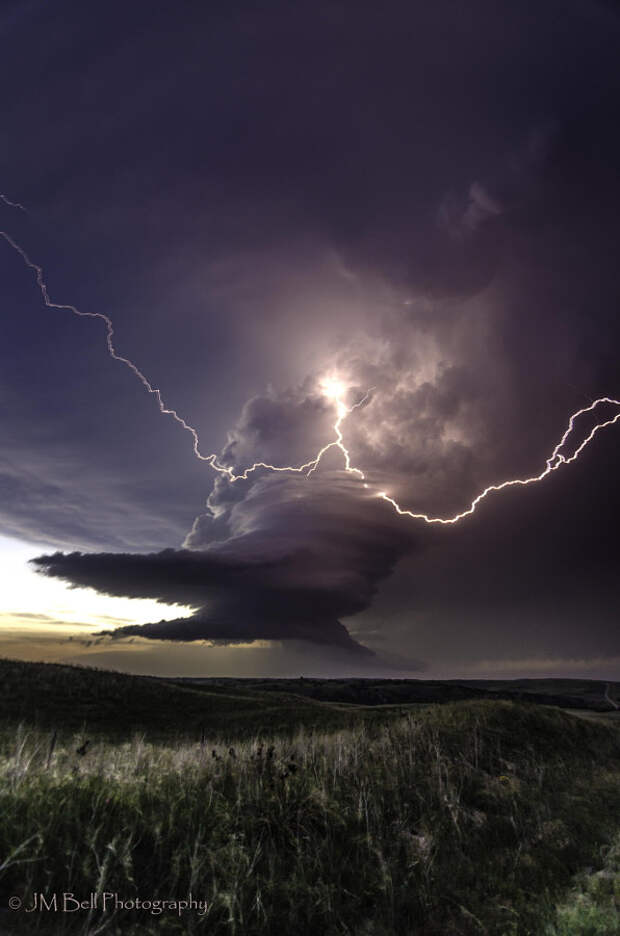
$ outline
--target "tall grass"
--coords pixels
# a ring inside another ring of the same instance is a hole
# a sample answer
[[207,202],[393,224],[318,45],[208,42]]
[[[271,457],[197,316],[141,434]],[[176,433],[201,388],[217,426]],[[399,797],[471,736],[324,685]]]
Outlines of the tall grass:
[[578,875],[574,886],[567,897],[556,910],[555,918],[545,931],[545,936],[620,936],[620,835],[617,835],[611,846],[604,850],[604,866],[595,872],[592,868]]
[[493,936],[540,936],[552,919],[554,904],[584,864],[596,865],[620,806],[620,745],[617,731],[562,714],[498,701],[441,706],[382,725],[367,724],[333,734],[299,733],[291,739],[258,738],[214,744],[152,745],[139,737],[117,744],[94,740],[83,757],[75,753],[84,737],[57,739],[50,755],[51,734],[20,729],[6,745],[0,768],[0,881],[4,894],[31,900],[33,893],[71,892],[84,899],[93,891],[146,900],[193,897],[208,901],[208,912],[152,915],[145,911],[2,914],[9,933],[204,933],[237,936],[300,934],[375,936],[486,934]]

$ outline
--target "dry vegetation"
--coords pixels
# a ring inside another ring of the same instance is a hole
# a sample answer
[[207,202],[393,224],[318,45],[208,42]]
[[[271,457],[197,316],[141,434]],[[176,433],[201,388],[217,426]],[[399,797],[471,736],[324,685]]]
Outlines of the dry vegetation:
[[[34,892],[116,892],[125,898],[166,899],[193,895],[210,903],[206,915],[136,912],[2,915],[8,933],[173,933],[391,936],[481,934],[492,936],[606,936],[619,931],[611,886],[588,889],[587,877],[570,896],[574,876],[588,866],[593,876],[604,867],[620,806],[620,742],[616,728],[587,722],[555,710],[504,702],[464,702],[425,709],[331,733],[303,730],[288,738],[268,737],[199,743],[152,744],[139,737],[126,742],[93,739],[81,754],[85,738],[22,727],[4,731],[0,783],[0,855],[2,892],[28,898]],[[569,908],[589,902],[608,929],[578,928]]]

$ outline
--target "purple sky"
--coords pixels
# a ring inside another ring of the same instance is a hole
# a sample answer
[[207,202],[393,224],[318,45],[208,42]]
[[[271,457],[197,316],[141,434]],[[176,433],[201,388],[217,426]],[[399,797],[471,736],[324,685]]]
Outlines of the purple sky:
[[[137,597],[185,607],[181,614],[115,617],[84,634],[28,605],[0,610],[0,654],[87,661],[150,672],[280,674],[357,672],[459,675],[620,675],[618,548],[620,425],[602,430],[577,460],[539,484],[491,495],[459,525],[438,527],[397,515],[376,493],[386,491],[407,509],[446,517],[462,511],[488,484],[540,474],[574,411],[605,395],[619,400],[619,165],[620,18],[614,5],[595,2],[383,4],[351,3],[13,3],[1,13],[3,108],[0,191],[28,208],[27,214],[0,202],[0,224],[44,269],[52,300],[113,319],[117,352],[131,359],[198,433],[202,450],[239,472],[256,461],[299,466],[333,438],[338,402],[321,391],[326,375],[342,380],[346,406],[370,396],[341,423],[352,461],[367,479],[345,472],[342,452],[330,450],[312,477],[258,471],[233,485],[192,455],[192,436],[164,415],[131,370],[107,355],[103,322],[44,307],[31,273],[6,242],[0,242],[1,360],[0,536],[5,537],[5,577],[27,547],[50,578],[125,599]],[[576,423],[575,444],[619,409],[607,404]]]

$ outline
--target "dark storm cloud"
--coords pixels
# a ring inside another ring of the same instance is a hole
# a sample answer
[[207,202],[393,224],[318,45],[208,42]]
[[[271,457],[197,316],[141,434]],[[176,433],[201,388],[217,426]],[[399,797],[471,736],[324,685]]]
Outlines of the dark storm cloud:
[[248,641],[259,639],[301,639],[344,647],[361,652],[337,618],[358,613],[370,604],[378,583],[391,572],[397,560],[412,545],[409,531],[399,528],[379,501],[370,502],[352,483],[334,478],[313,481],[305,479],[263,480],[235,505],[230,520],[231,536],[207,549],[196,547],[206,539],[207,518],[196,526],[190,537],[193,550],[167,550],[151,555],[58,553],[32,560],[48,575],[110,595],[157,598],[162,601],[188,604],[198,608],[191,618],[117,629],[115,635],[137,634],[154,639]]
[[[207,512],[196,519],[183,550],[167,550],[151,555],[59,553],[33,560],[47,574],[80,586],[89,586],[105,594],[157,598],[164,602],[189,604],[197,609],[191,618],[117,629],[116,635],[138,634],[152,639],[246,641],[261,639],[303,639],[364,652],[339,621],[368,607],[378,586],[412,544],[412,533],[364,488],[360,480],[341,472],[342,453],[325,456],[326,467],[309,478],[304,475],[271,474],[261,469],[246,481],[218,480],[209,499]],[[280,464],[287,455],[302,464],[333,436],[334,406],[309,383],[295,390],[249,400],[221,456],[223,462],[240,468],[253,459]]]
[[[372,614],[377,591],[400,561],[395,596],[397,613],[430,614],[427,630],[458,654],[476,632],[475,652],[501,647],[512,596],[527,591],[557,605],[548,648],[575,606],[575,589],[603,591],[605,608],[615,607],[614,580],[580,572],[578,543],[604,542],[598,560],[618,549],[609,531],[617,506],[604,482],[613,456],[589,474],[604,493],[595,511],[575,510],[564,474],[550,482],[556,495],[526,501],[556,504],[555,521],[531,509],[491,504],[463,530],[438,531],[398,518],[372,494],[381,487],[410,507],[445,515],[461,509],[488,483],[541,469],[571,410],[604,392],[617,395],[619,144],[615,115],[620,88],[618,19],[594,3],[499,4],[483,0],[462,7],[445,0],[429,4],[278,3],[260,9],[212,4],[191,12],[170,6],[62,3],[6,47],[4,88],[21,88],[7,100],[2,133],[3,189],[39,207],[42,229],[19,229],[49,259],[56,293],[89,309],[114,313],[120,343],[199,427],[205,450],[221,447],[223,461],[241,469],[255,460],[299,465],[331,438],[334,412],[316,390],[322,371],[337,370],[351,385],[350,403],[373,386],[372,399],[344,423],[353,461],[367,472],[369,488],[341,473],[342,459],[332,452],[313,478],[258,473],[246,482],[216,481],[205,512],[195,520],[184,549],[149,555],[111,554],[110,549],[148,550],[181,540],[212,477],[185,456],[183,433],[163,422],[129,375],[114,372],[92,333],[58,317],[30,318],[31,298],[9,257],[5,382],[27,401],[21,410],[5,405],[1,419],[8,426],[3,517],[8,530],[106,551],[41,558],[38,565],[49,574],[105,591],[189,603],[198,610],[187,620],[146,625],[142,635],[180,640],[300,637],[351,647],[339,619]],[[397,634],[400,647],[421,637],[407,628]]]
[[17,445],[10,458],[0,455],[0,521],[5,534],[31,542],[53,543],[68,548],[78,545],[84,548],[114,547],[119,549],[143,547],[145,542],[157,543],[168,540],[176,532],[179,537],[183,534],[182,523],[169,515],[165,505],[156,510],[150,502],[156,496],[159,485],[154,483],[131,484],[122,479],[91,478],[89,486],[71,483],[71,478],[81,473],[81,464],[68,458],[59,464],[53,457],[33,458],[31,452],[23,451],[19,460]]
[[[366,471],[370,488],[342,474],[342,455],[335,451],[326,456],[324,469],[310,478],[260,472],[232,485],[225,479],[216,480],[206,513],[196,519],[184,550],[153,557],[103,555],[43,558],[38,561],[47,573],[106,592],[188,603],[198,608],[192,618],[119,629],[118,635],[140,635],[154,639],[243,641],[288,638],[355,647],[340,620],[368,610],[379,585],[417,545],[435,541],[438,533],[397,517],[372,494],[382,487],[408,507],[446,516],[464,508],[487,483],[539,470],[564,427],[568,405],[560,379],[577,360],[590,364],[576,377],[584,386],[598,365],[578,350],[576,322],[564,320],[559,301],[570,273],[563,266],[537,271],[539,255],[560,249],[565,235],[547,204],[562,206],[561,215],[577,228],[584,222],[578,204],[570,203],[574,178],[563,162],[561,137],[557,146],[516,174],[527,182],[505,186],[500,200],[501,183],[470,182],[468,201],[444,236],[460,242],[470,242],[501,221],[506,259],[484,286],[449,298],[417,294],[377,315],[365,312],[368,331],[351,338],[324,363],[349,384],[349,406],[374,387],[366,405],[350,414],[344,425],[353,463]],[[296,387],[251,398],[247,403],[221,454],[221,461],[240,470],[256,460],[278,465],[304,463],[333,435],[334,407],[320,392],[320,373]],[[448,610],[455,583],[464,578],[475,551],[472,545],[459,560],[459,574],[439,583],[429,572],[424,583],[410,583],[403,604],[428,602],[428,581],[433,581],[433,603]],[[594,286],[598,241],[579,244],[579,267],[584,297]],[[561,574],[563,551],[552,548],[556,574],[545,560],[546,590]],[[541,355],[532,355],[531,332],[535,327],[552,338]],[[537,318],[532,311],[543,282],[550,307]],[[514,568],[511,563],[494,587],[507,593]],[[519,288],[525,297],[517,315],[513,300]],[[515,285],[523,270],[531,271],[528,285]],[[515,370],[528,373],[527,385],[515,381]],[[507,347],[505,335],[516,329],[519,335]],[[525,578],[529,589],[536,578],[531,568]],[[543,414],[536,407],[541,395],[547,403]],[[504,160],[495,177],[502,179]]]

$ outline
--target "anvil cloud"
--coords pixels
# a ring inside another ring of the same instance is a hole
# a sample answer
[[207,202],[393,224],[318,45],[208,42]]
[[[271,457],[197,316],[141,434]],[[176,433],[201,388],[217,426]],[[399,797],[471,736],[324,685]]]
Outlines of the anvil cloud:
[[260,471],[233,485],[193,458],[187,433],[161,415],[135,377],[106,356],[101,324],[45,310],[15,257],[2,254],[4,294],[0,477],[2,530],[26,540],[54,544],[34,565],[47,575],[112,594],[180,602],[196,609],[191,618],[116,629],[115,635],[174,641],[302,640],[364,656],[360,646],[470,667],[506,653],[513,659],[617,658],[617,577],[609,573],[619,556],[618,434],[596,440],[584,459],[533,490],[488,500],[475,517],[446,532],[399,519],[373,492],[384,489],[410,509],[448,515],[462,509],[488,484],[540,471],[572,412],[602,394],[618,398],[618,244],[620,136],[615,118],[620,87],[620,19],[610,4],[571,2],[430,4],[280,3],[264,6],[206,4],[194,10],[143,3],[84,6],[65,0],[27,26],[17,15],[0,21],[8,35],[1,88],[21,87],[19,107],[7,90],[0,175],[3,192],[34,209],[30,217],[1,204],[2,221],[45,267],[55,299],[113,318],[118,351],[130,357],[199,432],[203,451],[220,451],[222,462],[240,470],[255,462],[301,465],[333,437],[334,405],[320,393],[321,376],[336,373],[349,388],[348,404],[374,387],[368,402],[342,425],[353,462],[366,472],[369,487],[342,471],[342,455],[332,450],[311,478]]

